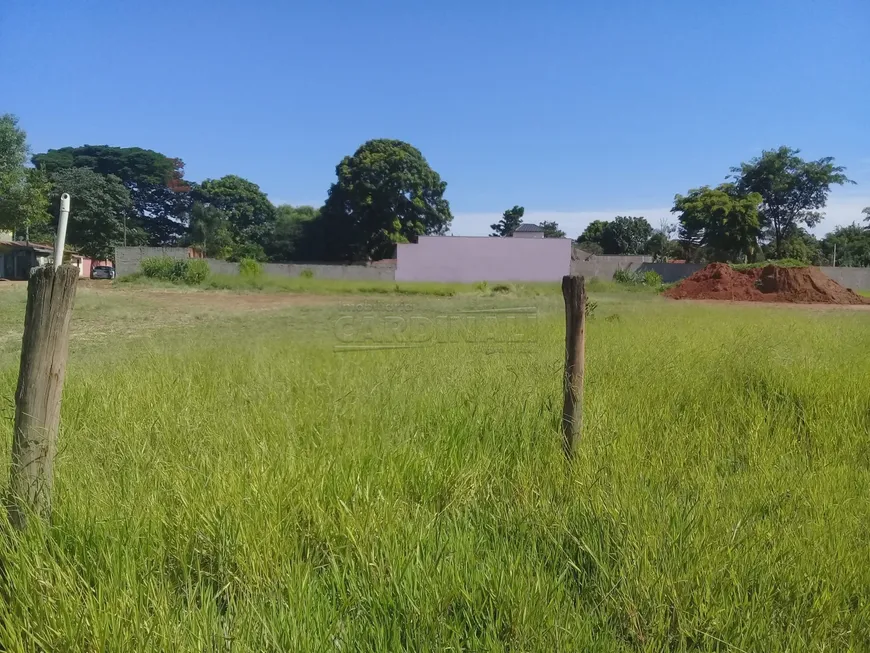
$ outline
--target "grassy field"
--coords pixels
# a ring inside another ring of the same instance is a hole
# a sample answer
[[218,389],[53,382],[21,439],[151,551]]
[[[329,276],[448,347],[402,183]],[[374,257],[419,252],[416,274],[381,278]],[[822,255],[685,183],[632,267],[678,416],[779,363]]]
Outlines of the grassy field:
[[[523,283],[486,283],[399,282],[383,280],[338,280],[270,275],[250,276],[211,274],[197,289],[243,292],[262,292],[330,295],[397,295],[450,297],[458,295],[493,296],[531,297],[561,295],[560,284],[535,282]],[[158,288],[179,290],[179,284],[147,277],[140,274],[132,274],[118,281],[120,286],[130,288]],[[602,292],[654,292],[657,290],[642,286],[628,286],[592,277],[588,282],[589,289]]]
[[[597,307],[588,327],[585,431],[578,459],[569,469],[561,457],[559,430],[564,321],[558,289],[453,289],[452,297],[389,292],[349,295],[193,292],[120,284],[114,290],[80,288],[65,396],[53,526],[0,539],[0,640],[4,651],[870,651],[870,311],[671,302],[649,294],[595,288]],[[0,289],[0,402],[3,455],[7,461],[24,293],[20,287]]]

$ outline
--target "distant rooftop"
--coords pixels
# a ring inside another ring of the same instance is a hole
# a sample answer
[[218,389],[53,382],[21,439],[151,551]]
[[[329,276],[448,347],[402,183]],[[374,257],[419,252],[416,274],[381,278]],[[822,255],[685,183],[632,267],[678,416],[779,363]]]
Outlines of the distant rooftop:
[[27,248],[42,252],[53,253],[53,246],[46,244],[22,241],[8,240],[0,237],[0,244],[21,248]]
[[[37,243],[33,242],[8,240],[0,236],[0,245],[3,245],[26,249],[31,249],[38,252],[43,253],[53,254],[54,250],[54,246],[50,244]],[[75,251],[65,246],[64,253],[79,256]]]
[[538,225],[529,223],[523,223],[516,229],[514,233],[519,232],[542,232],[545,230]]

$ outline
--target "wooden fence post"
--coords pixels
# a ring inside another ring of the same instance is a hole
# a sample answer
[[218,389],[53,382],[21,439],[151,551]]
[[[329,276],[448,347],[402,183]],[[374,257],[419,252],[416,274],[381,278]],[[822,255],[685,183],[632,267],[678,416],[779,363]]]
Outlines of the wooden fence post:
[[564,400],[562,421],[563,443],[564,453],[569,460],[573,458],[582,428],[582,416],[585,361],[585,321],[586,293],[584,276],[564,276],[562,282],[562,291],[565,304],[566,324],[565,355],[565,365],[563,385]]
[[44,266],[33,271],[28,282],[28,293],[18,383],[15,398],[16,407],[13,436],[8,509],[11,524],[20,529],[25,528],[30,513],[46,519],[50,516],[54,458],[56,453],[62,393],[68,353],[69,329],[79,271],[76,266]]

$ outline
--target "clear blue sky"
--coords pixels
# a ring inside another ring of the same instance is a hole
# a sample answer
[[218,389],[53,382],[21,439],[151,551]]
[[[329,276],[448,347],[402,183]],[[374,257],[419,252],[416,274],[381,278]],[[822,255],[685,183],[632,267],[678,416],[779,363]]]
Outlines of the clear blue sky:
[[801,148],[807,157],[834,156],[860,185],[835,192],[824,227],[860,218],[860,207],[870,204],[870,2],[864,0],[651,0],[515,2],[510,0],[383,1],[173,0],[1,0],[0,9],[0,111],[18,114],[35,151],[83,143],[146,147],[182,158],[193,181],[235,173],[258,183],[274,202],[322,203],[339,160],[370,138],[393,137],[415,144],[448,183],[447,196],[455,213],[454,234],[484,234],[503,209],[521,203],[533,219],[554,218],[574,237],[590,218],[643,213],[655,224],[667,211],[675,193],[723,180],[730,166],[783,144]]

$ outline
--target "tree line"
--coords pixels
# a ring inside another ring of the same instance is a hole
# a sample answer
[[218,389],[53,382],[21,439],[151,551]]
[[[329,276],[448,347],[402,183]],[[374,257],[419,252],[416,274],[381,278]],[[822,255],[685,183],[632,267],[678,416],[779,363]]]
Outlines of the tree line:
[[[386,139],[369,140],[335,166],[336,178],[322,207],[273,205],[256,183],[232,174],[198,183],[186,179],[182,159],[144,148],[89,145],[51,149],[31,156],[26,137],[15,116],[0,115],[0,230],[12,231],[19,239],[45,243],[53,239],[60,194],[67,191],[73,197],[67,242],[83,254],[101,259],[111,258],[116,245],[194,246],[210,256],[229,260],[354,262],[392,257],[396,243],[413,241],[419,235],[446,235],[453,219],[445,195],[447,183],[431,168],[419,150],[402,141]],[[830,157],[805,162],[797,149],[779,147],[733,169],[726,182],[715,187],[705,186],[675,197],[672,213],[677,215],[676,225],[664,220],[656,229],[643,217],[619,216],[610,221],[593,221],[576,240],[581,249],[598,254],[646,254],[658,260],[682,259],[695,262],[734,261],[791,258],[818,265],[836,262],[841,265],[870,266],[870,231],[857,222],[838,228],[819,241],[807,230],[818,223],[832,186],[852,183]],[[510,237],[525,217],[523,206],[513,206],[492,226],[492,236]],[[553,221],[540,222],[545,237],[563,238],[567,234]],[[870,206],[864,219],[870,224]]]
[[846,176],[844,167],[835,165],[833,157],[826,157],[813,161],[805,161],[796,148],[780,147],[731,169],[725,183],[693,189],[684,195],[676,194],[671,212],[677,216],[676,225],[664,220],[656,230],[642,217],[617,217],[611,221],[593,221],[577,239],[578,246],[593,254],[645,254],[660,260],[678,259],[696,263],[719,262],[751,262],[774,259],[790,259],[814,265],[870,266],[870,207],[863,210],[865,226],[859,223],[859,215],[851,225],[837,227],[820,240],[807,230],[819,223],[832,186],[854,183]]
[[336,178],[322,207],[274,205],[256,183],[232,174],[198,183],[185,179],[182,159],[139,147],[92,146],[64,147],[32,155],[16,116],[0,115],[0,230],[11,231],[20,239],[46,243],[53,239],[61,193],[66,192],[73,196],[66,242],[83,254],[101,259],[111,258],[117,245],[195,246],[210,256],[230,260],[253,259],[263,261],[354,261],[375,260],[393,255],[395,243],[408,242],[418,235],[446,234],[453,217],[444,195],[446,185],[417,149],[402,141],[383,139],[369,141],[336,165]]

